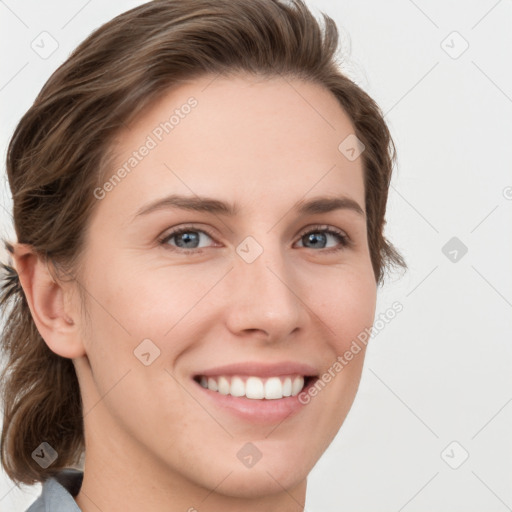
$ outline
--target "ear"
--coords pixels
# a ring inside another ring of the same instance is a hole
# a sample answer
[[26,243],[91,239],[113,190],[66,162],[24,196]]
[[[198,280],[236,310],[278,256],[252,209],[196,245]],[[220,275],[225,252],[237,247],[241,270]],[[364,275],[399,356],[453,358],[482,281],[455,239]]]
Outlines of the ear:
[[72,283],[65,282],[61,283],[55,280],[49,271],[47,262],[43,260],[42,256],[36,253],[29,244],[14,244],[13,262],[20,279],[20,283],[25,294],[33,319],[40,334],[50,349],[55,353],[66,358],[76,358],[85,355],[83,341],[80,335],[80,310],[72,300]]

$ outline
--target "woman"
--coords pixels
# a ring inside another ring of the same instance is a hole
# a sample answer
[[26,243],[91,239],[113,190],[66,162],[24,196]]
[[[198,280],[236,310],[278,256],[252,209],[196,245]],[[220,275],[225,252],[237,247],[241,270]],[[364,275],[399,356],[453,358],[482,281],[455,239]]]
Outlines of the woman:
[[348,360],[342,356],[373,324],[377,290],[389,265],[405,266],[403,259],[383,235],[386,205],[395,149],[378,105],[340,71],[335,56],[338,40],[335,23],[325,15],[322,27],[301,1],[253,0],[171,0],[149,2],[122,14],[92,33],[50,78],[14,132],[8,151],[7,170],[13,197],[17,242],[4,241],[14,260],[7,266],[2,298],[6,319],[2,340],[6,369],[2,379],[4,410],[1,458],[6,473],[17,483],[43,482],[43,493],[28,511],[187,510],[299,511],[304,509],[307,475],[338,432],[356,396],[364,358],[364,345]]

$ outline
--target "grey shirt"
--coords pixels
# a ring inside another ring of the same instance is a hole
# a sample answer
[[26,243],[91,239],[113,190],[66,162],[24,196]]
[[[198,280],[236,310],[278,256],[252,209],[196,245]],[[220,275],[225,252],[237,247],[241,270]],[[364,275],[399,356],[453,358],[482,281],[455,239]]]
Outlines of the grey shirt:
[[53,477],[48,479],[43,483],[41,495],[37,499],[25,512],[82,512],[73,498],[79,493],[83,478],[83,472],[78,470],[69,468],[61,471]]

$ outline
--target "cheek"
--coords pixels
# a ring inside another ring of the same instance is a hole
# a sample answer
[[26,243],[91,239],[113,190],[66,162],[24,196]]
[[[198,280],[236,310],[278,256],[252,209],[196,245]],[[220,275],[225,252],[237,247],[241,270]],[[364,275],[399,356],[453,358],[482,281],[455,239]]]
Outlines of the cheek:
[[315,305],[315,310],[321,319],[330,329],[337,354],[342,353],[359,334],[372,326],[375,313],[377,287],[372,273],[345,272],[341,269],[339,277],[326,280],[324,286],[313,289],[309,296]]
[[190,279],[190,274],[177,267],[173,269],[166,269],[138,267],[133,263],[122,267],[121,262],[102,275],[95,278],[92,294],[96,300],[91,300],[94,317],[94,325],[97,331],[112,332],[111,343],[129,338],[133,344],[146,338],[158,340],[164,338],[187,314],[200,300],[202,296],[215,281],[216,277],[211,275],[205,283],[198,278]]

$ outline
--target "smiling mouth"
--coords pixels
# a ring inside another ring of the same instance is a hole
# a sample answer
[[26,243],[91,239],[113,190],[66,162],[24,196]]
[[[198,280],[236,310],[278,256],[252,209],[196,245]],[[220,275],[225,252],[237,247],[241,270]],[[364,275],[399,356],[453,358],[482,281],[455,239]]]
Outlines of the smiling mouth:
[[306,388],[310,386],[318,377],[292,374],[288,375],[273,376],[266,378],[261,378],[256,376],[240,375],[225,375],[211,376],[197,375],[193,379],[204,388],[224,395],[230,395],[236,397],[243,397],[254,400],[275,400],[297,395]]

